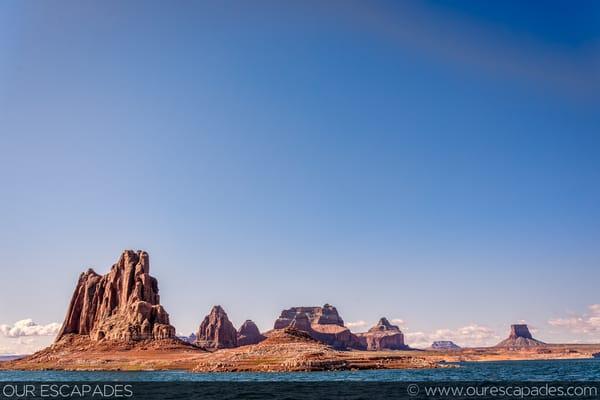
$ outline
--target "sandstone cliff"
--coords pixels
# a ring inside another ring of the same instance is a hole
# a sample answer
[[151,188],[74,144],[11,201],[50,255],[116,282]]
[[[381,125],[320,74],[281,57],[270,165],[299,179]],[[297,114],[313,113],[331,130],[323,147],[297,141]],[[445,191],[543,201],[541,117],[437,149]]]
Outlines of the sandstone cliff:
[[323,307],[294,307],[283,311],[274,324],[274,329],[284,329],[288,327],[307,333],[313,338],[336,348],[362,348],[361,344],[358,338],[347,328],[344,325],[343,319],[339,316],[337,309],[326,303]]
[[287,310],[283,310],[280,316],[275,322],[274,329],[282,329],[288,327],[298,315],[306,314],[311,323],[318,324],[332,324],[344,326],[344,322],[338,313],[337,308],[326,303],[323,307],[293,307]]
[[196,344],[201,347],[217,349],[222,348],[231,348],[237,346],[237,332],[235,328],[228,318],[227,314],[221,306],[217,305],[212,308],[210,313],[205,317],[200,326],[198,331]]
[[258,328],[255,323],[251,320],[246,320],[239,329],[237,333],[237,342],[238,346],[242,346],[251,345],[259,343],[265,339],[266,337],[261,334]]
[[408,346],[404,342],[404,336],[398,326],[390,324],[386,318],[381,318],[378,323],[367,332],[356,334],[364,347],[368,350],[397,350],[408,349]]
[[169,316],[160,304],[157,280],[149,275],[150,269],[148,253],[141,251],[125,250],[117,263],[113,265],[109,273],[102,276],[90,269],[80,276],[63,324],[56,340],[61,340],[66,334],[86,335],[96,342],[103,339],[130,341],[171,338],[175,336],[175,329],[169,324]]
[[518,348],[529,347],[542,346],[546,344],[542,342],[533,338],[526,324],[512,324],[510,332],[508,338],[497,344],[496,347]]

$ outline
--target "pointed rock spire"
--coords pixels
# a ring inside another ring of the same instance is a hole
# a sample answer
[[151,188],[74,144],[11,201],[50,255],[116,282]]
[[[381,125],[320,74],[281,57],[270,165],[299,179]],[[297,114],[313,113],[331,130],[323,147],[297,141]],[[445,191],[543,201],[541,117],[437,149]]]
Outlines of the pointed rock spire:
[[200,326],[197,335],[197,344],[202,347],[211,348],[226,348],[237,347],[237,331],[231,322],[230,322],[226,313],[220,305],[216,305],[212,309],[210,313],[205,317]]

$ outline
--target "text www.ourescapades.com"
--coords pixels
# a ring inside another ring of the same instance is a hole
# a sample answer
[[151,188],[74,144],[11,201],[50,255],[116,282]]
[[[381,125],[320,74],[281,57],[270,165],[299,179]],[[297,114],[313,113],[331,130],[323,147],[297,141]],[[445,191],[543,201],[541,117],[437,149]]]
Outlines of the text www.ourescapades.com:
[[564,386],[558,386],[550,384],[542,385],[529,385],[525,386],[511,385],[506,385],[466,386],[460,385],[438,386],[421,385],[411,384],[407,390],[409,395],[416,396],[420,394],[428,396],[469,397],[510,397],[517,398],[540,397],[594,397],[598,396],[598,388],[593,386],[578,385]]

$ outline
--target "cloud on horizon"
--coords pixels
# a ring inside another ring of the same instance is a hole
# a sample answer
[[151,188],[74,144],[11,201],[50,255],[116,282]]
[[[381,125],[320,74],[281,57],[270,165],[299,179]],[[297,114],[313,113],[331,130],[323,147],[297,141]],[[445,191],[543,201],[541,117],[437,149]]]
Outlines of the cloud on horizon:
[[471,324],[454,330],[445,328],[436,330],[432,332],[405,332],[405,341],[409,346],[418,348],[429,347],[433,341],[442,340],[450,340],[460,346],[467,347],[471,347],[490,346],[495,344],[501,339],[494,330],[488,327],[475,324]]
[[0,335],[9,338],[16,338],[30,336],[55,336],[59,332],[61,325],[55,322],[44,325],[40,325],[34,322],[31,318],[20,320],[11,325],[5,324],[0,324]]
[[30,318],[17,321],[13,324],[0,324],[0,355],[20,355],[31,354],[48,346],[53,342],[55,337],[60,329],[61,325],[55,322],[43,325],[36,323]]
[[600,304],[593,304],[588,306],[588,312],[583,314],[574,314],[568,317],[551,319],[547,323],[555,328],[559,328],[575,334],[582,334],[596,338],[600,337]]
[[353,330],[357,328],[363,328],[367,326],[367,322],[363,320],[358,320],[360,321],[350,322],[346,323],[345,325],[351,330]]

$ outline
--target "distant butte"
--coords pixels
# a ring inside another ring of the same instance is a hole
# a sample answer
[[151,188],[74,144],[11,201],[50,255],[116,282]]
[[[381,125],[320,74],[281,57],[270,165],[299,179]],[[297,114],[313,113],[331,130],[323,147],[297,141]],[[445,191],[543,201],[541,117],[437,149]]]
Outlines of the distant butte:
[[431,349],[436,350],[459,350],[462,348],[451,341],[444,340],[442,341],[434,341],[431,346]]
[[399,327],[390,323],[384,316],[376,325],[370,328],[368,332],[360,333],[357,334],[363,346],[368,350],[406,350],[410,348],[404,343],[404,336]]
[[512,324],[510,332],[508,338],[499,343],[494,347],[513,348],[517,348],[534,347],[541,346],[545,345],[545,343],[533,338],[526,324]]

